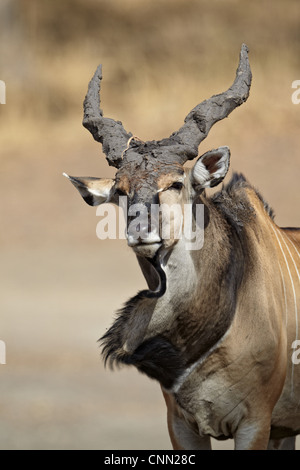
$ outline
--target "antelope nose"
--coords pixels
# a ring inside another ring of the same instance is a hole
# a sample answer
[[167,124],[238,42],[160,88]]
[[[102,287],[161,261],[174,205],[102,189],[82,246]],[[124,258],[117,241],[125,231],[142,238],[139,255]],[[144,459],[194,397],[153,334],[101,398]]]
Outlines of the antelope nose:
[[156,229],[149,227],[148,221],[140,221],[136,224],[133,220],[128,227],[127,236],[128,246],[134,246],[142,243],[144,244],[148,244],[161,242],[161,239]]

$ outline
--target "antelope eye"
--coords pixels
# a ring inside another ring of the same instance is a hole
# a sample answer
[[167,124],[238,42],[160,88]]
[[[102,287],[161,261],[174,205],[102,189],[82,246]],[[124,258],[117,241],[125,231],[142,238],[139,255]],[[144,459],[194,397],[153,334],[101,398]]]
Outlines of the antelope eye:
[[115,192],[118,196],[127,196],[127,195],[122,189],[118,188],[117,188]]
[[179,191],[183,188],[183,183],[181,182],[175,182],[167,189],[173,189]]

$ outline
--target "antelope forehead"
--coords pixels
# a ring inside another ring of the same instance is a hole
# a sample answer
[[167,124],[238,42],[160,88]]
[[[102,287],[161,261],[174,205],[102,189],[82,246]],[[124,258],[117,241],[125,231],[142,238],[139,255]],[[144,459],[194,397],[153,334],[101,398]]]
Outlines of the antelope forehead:
[[117,180],[117,185],[124,193],[134,195],[153,195],[166,189],[171,186],[175,182],[184,182],[185,174],[184,169],[169,170],[168,168],[157,168],[157,167],[147,171],[136,168],[129,173],[127,172],[119,172]]
[[117,173],[116,178],[116,183],[119,189],[122,189],[125,193],[130,194],[135,193],[139,191],[143,191],[143,188],[147,188],[152,187],[153,189],[157,187],[157,175],[152,171],[141,170],[140,168],[133,167],[131,168],[123,168]]

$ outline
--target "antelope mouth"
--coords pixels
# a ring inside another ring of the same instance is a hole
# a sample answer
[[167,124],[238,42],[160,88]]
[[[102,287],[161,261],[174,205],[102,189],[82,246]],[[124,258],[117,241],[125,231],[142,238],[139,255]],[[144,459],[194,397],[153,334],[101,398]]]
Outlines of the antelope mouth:
[[162,245],[162,241],[160,240],[152,240],[154,241],[140,240],[142,241],[137,241],[134,243],[128,242],[128,245],[133,248],[139,247],[156,246],[160,246]]
[[161,242],[157,242],[147,243],[143,242],[145,243],[140,243],[130,247],[134,248],[133,249],[136,255],[149,259],[150,259],[154,258],[160,249],[162,245],[162,243]]
[[128,246],[134,250],[137,255],[142,256],[146,258],[153,258],[162,245],[162,239],[156,234],[154,234],[145,238],[135,238],[130,235],[127,235],[127,240]]
[[153,257],[149,258],[137,254],[137,258],[149,288],[147,291],[143,291],[147,297],[153,297],[157,298],[161,297],[165,294],[167,286],[167,281],[166,274],[162,267],[160,257],[160,253],[158,249]]

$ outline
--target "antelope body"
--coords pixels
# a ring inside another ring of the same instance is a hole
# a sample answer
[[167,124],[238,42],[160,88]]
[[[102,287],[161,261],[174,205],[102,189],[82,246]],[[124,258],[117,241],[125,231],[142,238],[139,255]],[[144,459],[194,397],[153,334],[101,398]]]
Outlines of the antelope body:
[[[160,383],[167,406],[169,435],[174,449],[210,449],[210,436],[218,439],[235,438],[235,449],[286,449],[295,447],[295,437],[300,431],[300,367],[292,362],[292,343],[297,340],[300,303],[300,233],[297,229],[281,229],[275,224],[272,211],[257,191],[240,175],[235,174],[228,185],[212,197],[207,197],[204,189],[218,185],[226,176],[229,166],[230,152],[227,146],[203,154],[191,169],[184,168],[184,162],[197,156],[199,144],[207,135],[212,125],[225,117],[248,98],[251,81],[247,47],[243,44],[235,81],[225,93],[211,97],[192,110],[181,129],[162,141],[142,142],[126,132],[121,123],[103,117],[99,97],[101,70],[100,66],[90,83],[84,106],[84,124],[102,145],[109,163],[117,168],[115,179],[68,177],[90,206],[110,202],[118,204],[120,195],[127,198],[129,208],[134,204],[167,206],[191,204],[194,218],[197,205],[204,206],[203,228],[205,237],[200,250],[188,250],[184,236],[178,239],[174,235],[175,217],[169,219],[170,237],[164,240],[159,229],[150,231],[149,219],[139,225],[139,236],[134,238],[129,216],[127,230],[128,245],[133,248],[149,288],[140,292],[126,303],[112,326],[102,338],[104,359],[111,365],[118,364],[132,365]],[[167,218],[163,210],[160,219]]]

